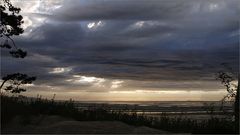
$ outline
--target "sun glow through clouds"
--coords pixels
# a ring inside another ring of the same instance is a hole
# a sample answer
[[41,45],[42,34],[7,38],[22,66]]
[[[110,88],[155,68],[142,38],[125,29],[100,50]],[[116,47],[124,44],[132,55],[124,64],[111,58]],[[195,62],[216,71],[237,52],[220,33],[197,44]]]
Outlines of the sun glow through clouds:
[[122,86],[123,81],[117,80],[113,81],[112,82],[111,88],[115,89],[116,88],[120,88],[118,87]]
[[139,27],[143,27],[143,26],[145,22],[143,21],[139,21],[135,23],[135,26]]
[[57,67],[59,68],[53,68],[53,70],[48,73],[56,74],[63,73],[64,73],[68,72],[72,70],[72,68],[63,68]]
[[94,28],[95,29],[101,26],[103,26],[103,25],[102,21],[97,21],[99,22],[92,22],[87,24],[87,26],[89,29],[93,29]]
[[72,79],[68,79],[65,81],[75,84],[91,84],[98,87],[103,87],[103,84],[106,80],[103,78],[92,77],[86,76],[76,75],[71,76],[73,77]]

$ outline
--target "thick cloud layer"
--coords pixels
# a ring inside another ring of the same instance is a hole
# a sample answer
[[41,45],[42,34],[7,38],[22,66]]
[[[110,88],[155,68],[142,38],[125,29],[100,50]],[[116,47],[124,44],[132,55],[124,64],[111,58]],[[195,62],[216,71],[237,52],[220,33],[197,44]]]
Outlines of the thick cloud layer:
[[[23,10],[25,33],[20,37],[15,38],[17,44],[28,51],[29,55],[26,59],[20,60],[13,59],[2,49],[2,76],[9,73],[16,72],[24,72],[38,76],[38,80],[36,84],[44,86],[51,86],[60,87],[63,89],[82,89],[90,91],[106,91],[110,90],[116,80],[124,80],[118,87],[127,90],[135,90],[141,88],[152,89],[156,90],[161,88],[193,90],[202,86],[193,82],[196,81],[207,84],[202,90],[220,89],[214,80],[214,74],[223,68],[222,63],[227,63],[236,73],[239,67],[238,64],[239,51],[238,0],[173,0],[169,1],[161,0],[122,0],[118,1],[108,0],[98,0],[62,1],[46,1],[42,2],[32,1],[28,3],[27,1],[22,2],[16,1],[15,4],[19,5]],[[89,80],[84,82],[84,77],[95,77]],[[100,84],[106,87],[99,88]],[[179,84],[178,81],[187,83]],[[35,6],[29,6],[30,3]],[[158,83],[162,81],[166,83]]]

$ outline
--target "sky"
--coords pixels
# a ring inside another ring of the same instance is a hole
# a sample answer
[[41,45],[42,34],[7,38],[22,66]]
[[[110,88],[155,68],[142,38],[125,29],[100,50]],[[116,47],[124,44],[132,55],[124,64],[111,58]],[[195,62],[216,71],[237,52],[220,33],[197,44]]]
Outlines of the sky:
[[56,99],[71,99],[85,101],[185,101],[220,100],[227,92],[220,82],[215,79],[216,73],[226,69],[222,64],[223,62],[235,72],[239,69],[239,5],[239,0],[76,0],[72,1],[66,0],[14,0],[12,3],[22,9],[20,13],[24,19],[24,33],[19,36],[13,37],[17,45],[28,52],[28,56],[23,59],[15,59],[10,56],[6,50],[1,50],[1,76],[8,74],[17,72],[26,73],[33,76],[37,76],[37,80],[31,85],[24,86],[29,90],[23,94],[29,96],[35,96],[38,94],[50,98],[56,93]]

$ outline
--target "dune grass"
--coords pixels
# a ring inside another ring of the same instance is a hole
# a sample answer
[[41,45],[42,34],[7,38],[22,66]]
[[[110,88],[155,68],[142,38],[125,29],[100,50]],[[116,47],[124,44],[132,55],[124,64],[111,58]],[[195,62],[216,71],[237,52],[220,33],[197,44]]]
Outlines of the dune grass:
[[212,117],[206,120],[198,121],[193,119],[181,117],[182,116],[176,117],[169,117],[166,115],[162,115],[159,117],[149,117],[142,115],[137,115],[136,113],[128,114],[119,112],[115,112],[112,116],[113,116],[115,120],[123,121],[124,122],[133,125],[140,126],[142,125],[158,129],[164,130],[175,133],[197,133],[197,134],[201,133],[230,134],[236,133],[235,132],[234,122],[229,120]]
[[74,102],[71,100],[63,102],[57,102],[52,99],[52,100],[43,99],[39,97],[35,99],[30,99],[26,100],[26,98],[17,97],[13,97],[1,95],[1,126],[4,128],[8,122],[12,119],[17,116],[21,116],[26,119],[23,122],[23,124],[28,124],[29,117],[33,115],[58,115],[64,117],[69,117],[79,121],[121,121],[128,124],[138,126],[147,126],[153,128],[169,131],[175,133],[214,133],[229,134],[236,133],[234,125],[234,122],[229,120],[212,117],[207,120],[198,121],[193,119],[180,117],[169,117],[166,115],[162,115],[157,118],[152,117],[148,117],[144,115],[138,115],[135,113],[128,114],[121,111],[113,111],[109,112],[105,110],[101,109],[87,110],[79,110],[74,106]]

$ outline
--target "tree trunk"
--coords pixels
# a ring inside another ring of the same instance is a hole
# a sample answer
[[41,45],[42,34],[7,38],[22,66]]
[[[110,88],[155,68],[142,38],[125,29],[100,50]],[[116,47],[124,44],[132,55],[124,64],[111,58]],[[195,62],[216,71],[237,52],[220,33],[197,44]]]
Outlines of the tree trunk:
[[237,91],[235,99],[235,105],[234,109],[235,117],[235,125],[236,127],[235,128],[237,133],[239,133],[239,95],[240,83],[239,85],[240,81],[240,74],[238,74],[238,84]]
[[1,90],[3,86],[7,80],[4,80],[1,85],[0,87],[0,91]]
[[4,80],[1,85],[0,88],[0,95],[2,96],[3,95],[2,88],[5,83],[7,80]]

